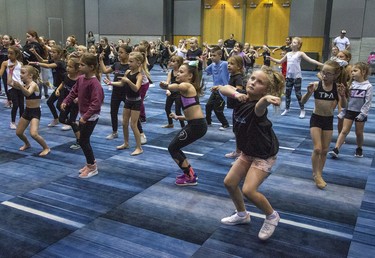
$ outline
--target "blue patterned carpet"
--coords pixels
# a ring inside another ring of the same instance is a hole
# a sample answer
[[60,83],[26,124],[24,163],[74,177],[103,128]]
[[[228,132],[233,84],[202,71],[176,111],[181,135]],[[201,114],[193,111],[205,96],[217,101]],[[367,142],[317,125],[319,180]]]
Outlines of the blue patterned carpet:
[[[156,66],[151,74],[156,86],[149,89],[146,101],[147,123],[143,124],[148,142],[144,147],[144,154],[134,157],[129,155],[133,149],[117,151],[116,146],[122,144],[122,136],[113,140],[104,139],[111,131],[109,111],[110,91],[105,86],[105,101],[101,117],[91,139],[99,169],[99,175],[88,180],[78,179],[78,170],[86,163],[81,150],[72,150],[68,147],[75,142],[72,131],[62,131],[60,126],[52,128],[46,127],[52,117],[43,99],[40,133],[53,150],[46,158],[37,157],[41,147],[31,139],[32,147],[23,152],[17,149],[23,144],[9,128],[10,110],[0,104],[1,134],[0,147],[0,257],[192,257],[375,257],[375,177],[374,168],[375,138],[375,120],[373,109],[365,126],[364,158],[354,158],[355,134],[351,132],[340,152],[340,160],[327,159],[324,176],[328,184],[326,190],[318,190],[312,180],[311,161],[312,144],[309,131],[309,120],[313,106],[313,98],[306,105],[307,115],[305,119],[299,119],[298,103],[293,95],[291,111],[288,116],[280,116],[280,111],[270,107],[269,114],[281,146],[274,172],[265,182],[260,189],[267,197],[282,218],[272,238],[265,242],[258,240],[257,235],[264,219],[263,214],[247,201],[247,207],[252,216],[251,225],[230,226],[222,225],[220,219],[231,214],[234,207],[223,185],[223,181],[232,161],[223,155],[233,150],[235,146],[232,130],[219,131],[220,125],[214,116],[214,126],[209,128],[206,136],[184,149],[194,168],[199,174],[199,184],[194,187],[179,187],[174,185],[174,179],[179,170],[167,151],[168,144],[179,129],[178,123],[171,129],[160,128],[167,123],[164,109],[165,93],[158,86],[159,81],[166,79],[166,75]],[[303,93],[309,82],[316,80],[315,72],[304,72]],[[201,100],[203,107],[209,96],[209,90]],[[226,110],[227,119],[231,118],[231,110]],[[207,87],[212,86],[211,79],[207,77]],[[130,144],[134,147],[134,138],[130,134]],[[337,138],[336,129],[331,146]]]

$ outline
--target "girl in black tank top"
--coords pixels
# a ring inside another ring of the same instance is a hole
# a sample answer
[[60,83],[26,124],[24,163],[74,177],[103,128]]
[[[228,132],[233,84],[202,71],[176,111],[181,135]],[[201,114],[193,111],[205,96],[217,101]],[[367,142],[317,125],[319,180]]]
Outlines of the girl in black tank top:
[[145,64],[144,60],[144,56],[139,52],[131,52],[129,55],[129,70],[127,70],[124,77],[120,81],[116,82],[112,82],[107,79],[103,80],[106,84],[115,86],[116,87],[126,87],[126,97],[123,115],[123,128],[124,142],[122,145],[115,147],[119,150],[128,149],[129,147],[129,119],[132,127],[136,142],[136,146],[135,150],[131,154],[132,156],[142,154],[143,150],[141,146],[141,138],[139,130],[137,124],[139,119],[141,102],[140,92],[139,92],[142,82],[142,72],[144,69],[142,64]]

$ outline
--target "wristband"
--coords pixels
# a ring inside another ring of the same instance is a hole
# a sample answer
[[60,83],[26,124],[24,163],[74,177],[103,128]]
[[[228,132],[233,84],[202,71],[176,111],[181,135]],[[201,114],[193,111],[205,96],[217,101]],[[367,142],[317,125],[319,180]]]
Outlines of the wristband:
[[39,66],[39,62],[36,62],[36,65]]
[[108,85],[112,85],[112,81],[109,81]]
[[233,96],[231,97],[236,98],[236,95],[239,93],[237,92],[236,92],[231,95]]

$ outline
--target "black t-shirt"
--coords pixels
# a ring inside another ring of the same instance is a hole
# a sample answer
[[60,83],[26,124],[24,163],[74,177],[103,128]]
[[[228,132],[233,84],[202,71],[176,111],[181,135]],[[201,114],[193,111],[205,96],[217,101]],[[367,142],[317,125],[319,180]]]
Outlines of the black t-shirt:
[[[196,61],[198,60],[197,57],[201,57],[203,53],[201,49],[199,48],[195,49],[194,51],[190,49],[187,52],[186,56],[186,60],[192,61]],[[201,71],[202,69],[202,63],[199,59],[198,70]]]
[[[33,48],[34,48],[39,55],[39,56],[43,57],[45,56],[45,52],[43,48],[40,43],[36,42],[30,42],[23,46],[22,52],[23,56],[23,64],[27,66],[28,62],[37,62],[38,60],[36,56],[29,50]],[[35,65],[32,65],[36,68],[40,71],[40,67]]]
[[230,49],[234,48],[234,46],[236,42],[236,40],[234,39],[228,39],[224,41],[224,46],[228,48],[232,48]]
[[65,73],[64,76],[63,81],[64,89],[66,89],[69,93],[75,84],[76,82],[76,80],[71,80],[73,79],[69,78],[67,73]]
[[252,102],[240,103],[234,110],[233,118],[234,126],[234,130],[236,137],[236,142],[239,149],[246,155],[263,159],[267,159],[278,154],[279,142],[272,128],[272,123],[267,117],[268,110],[260,117],[257,117],[255,113],[255,106],[258,101],[250,101]]
[[[243,75],[241,74],[237,74],[233,75],[230,75],[230,79],[229,80],[228,85],[230,85],[234,87],[241,85],[244,86],[243,83]],[[236,99],[230,98],[228,96],[227,101],[227,108],[234,109],[237,105],[239,103]],[[246,92],[245,90],[239,91],[241,90],[237,90],[238,92],[246,94]]]
[[57,87],[62,83],[64,78],[64,74],[66,73],[66,64],[65,62],[61,60],[57,61],[49,60],[49,64],[54,63],[58,66],[56,68],[52,68],[53,81],[53,85],[56,87]]
[[[127,64],[122,64],[119,62],[115,62],[111,67],[111,68],[113,71],[114,76],[114,80],[112,81],[119,81],[122,79],[120,78],[125,76],[125,72],[129,69],[129,65]],[[123,94],[125,97],[126,91],[126,87],[113,87],[113,91],[112,94]]]
[[1,46],[0,53],[0,66],[2,63],[3,62],[8,60],[8,48],[2,47]]
[[264,65],[269,66],[270,66],[271,62],[270,59],[267,58],[271,55],[269,51],[264,51],[262,54],[264,61]]

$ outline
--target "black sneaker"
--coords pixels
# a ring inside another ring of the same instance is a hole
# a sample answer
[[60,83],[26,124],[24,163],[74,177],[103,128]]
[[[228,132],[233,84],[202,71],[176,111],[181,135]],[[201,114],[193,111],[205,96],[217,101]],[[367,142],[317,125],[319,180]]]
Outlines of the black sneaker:
[[357,149],[356,147],[356,151],[354,156],[357,157],[362,158],[360,157],[364,157],[363,156],[362,148],[358,147]]
[[334,148],[333,150],[328,153],[333,159],[335,159],[339,157],[339,152],[337,148]]

